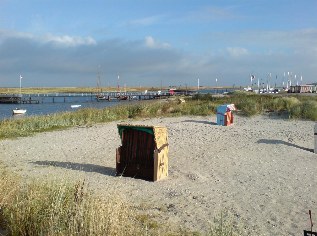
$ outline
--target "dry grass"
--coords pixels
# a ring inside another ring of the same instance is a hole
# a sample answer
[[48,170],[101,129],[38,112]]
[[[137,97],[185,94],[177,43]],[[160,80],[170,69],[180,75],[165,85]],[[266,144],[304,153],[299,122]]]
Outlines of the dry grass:
[[9,173],[5,173],[0,180],[1,191],[0,196],[0,216],[2,229],[5,229],[8,235],[138,235],[143,234],[142,225],[134,222],[135,216],[128,203],[115,194],[106,198],[99,198],[93,195],[88,189],[84,182],[79,182],[75,184],[50,181],[41,181],[35,180],[28,184],[14,181]]
[[163,223],[145,213],[146,209],[139,211],[128,201],[117,193],[110,192],[105,196],[98,196],[94,194],[89,189],[84,181],[74,182],[55,180],[22,179],[8,171],[4,166],[0,166],[0,235],[20,235],[24,236],[41,235],[53,236],[58,235],[62,236],[75,235],[144,235],[172,235],[176,236],[183,235],[212,235],[227,236],[244,235],[237,228],[227,215],[223,215],[215,220],[210,229],[206,229],[206,233],[194,232],[184,228],[180,228],[176,225],[171,225],[167,222]]

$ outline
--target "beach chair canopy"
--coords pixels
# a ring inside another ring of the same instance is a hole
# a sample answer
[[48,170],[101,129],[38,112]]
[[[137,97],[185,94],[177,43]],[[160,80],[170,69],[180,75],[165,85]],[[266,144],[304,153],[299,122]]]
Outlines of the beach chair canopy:
[[235,105],[233,104],[223,104],[225,105],[221,105],[217,107],[217,113],[219,113],[223,114],[227,112],[236,110]]

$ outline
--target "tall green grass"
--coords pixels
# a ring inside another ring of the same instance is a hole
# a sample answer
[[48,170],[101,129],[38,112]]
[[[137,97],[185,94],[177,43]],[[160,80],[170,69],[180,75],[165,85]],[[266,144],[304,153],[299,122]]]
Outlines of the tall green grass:
[[28,117],[16,120],[8,119],[0,122],[0,139],[7,138],[12,138],[31,135],[37,132],[49,131],[58,129],[62,129],[75,126],[88,126],[97,123],[111,122],[111,121],[165,116],[199,115],[204,116],[215,114],[218,106],[222,104],[229,103],[235,104],[239,111],[240,115],[251,116],[263,113],[267,111],[284,112],[288,113],[290,118],[305,119],[316,121],[317,119],[316,108],[317,96],[289,96],[285,97],[281,96],[248,94],[242,93],[238,93],[230,96],[220,97],[216,97],[209,94],[205,95],[198,94],[192,98],[186,99],[186,103],[180,103],[176,101],[161,101],[141,102],[131,105],[123,105],[101,109],[87,108],[72,112],[67,112],[41,116]]
[[317,101],[303,101],[305,102],[298,103],[291,107],[290,112],[290,117],[299,119],[301,118],[309,120],[317,121]]
[[316,108],[317,96],[311,95],[313,96],[287,95],[288,96],[278,95],[263,95],[253,94],[241,92],[237,92],[230,96],[222,97],[214,97],[210,95],[197,95],[193,97],[193,100],[197,100],[205,102],[212,102],[216,106],[227,103],[231,103],[235,104],[241,115],[250,116],[261,114],[268,111],[273,112],[284,112],[288,114],[290,118],[299,119],[304,119],[316,121],[317,119]]
[[111,122],[111,121],[142,118],[147,117],[168,116],[191,115],[203,115],[212,114],[214,107],[210,104],[194,101],[187,103],[180,104],[174,101],[168,102],[158,102],[142,102],[132,105],[125,105],[101,109],[87,108],[72,112],[55,113],[55,114],[40,116],[27,117],[17,120],[7,119],[0,122],[0,139],[27,136],[35,133],[77,126],[87,126],[98,123]]

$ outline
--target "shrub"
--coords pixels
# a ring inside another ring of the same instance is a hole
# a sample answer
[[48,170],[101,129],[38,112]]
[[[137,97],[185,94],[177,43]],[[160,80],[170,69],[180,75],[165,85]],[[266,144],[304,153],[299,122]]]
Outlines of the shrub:
[[302,118],[315,121],[317,120],[317,102],[315,101],[304,101],[301,105],[302,114]]
[[286,109],[285,102],[283,98],[278,97],[278,98],[273,99],[270,103],[269,105],[269,109],[271,110],[278,111],[282,111]]
[[194,100],[210,101],[214,100],[213,99],[213,98],[212,94],[208,93],[209,94],[203,94],[197,93],[199,94],[194,94],[192,98]]
[[301,104],[296,104],[298,105],[295,105],[292,107],[291,108],[289,111],[289,117],[292,118],[297,119],[301,118]]
[[317,101],[310,101],[306,100],[306,101],[297,104],[291,107],[290,112],[290,117],[300,119],[300,118],[305,119],[316,121],[317,119]]
[[262,109],[261,108],[259,104],[253,100],[249,99],[247,100],[245,100],[236,105],[239,110],[241,110],[242,114],[246,116],[252,116],[260,113]]
[[300,102],[298,98],[294,97],[282,97],[281,99],[283,103],[284,107],[287,111],[289,111],[295,106],[300,104]]

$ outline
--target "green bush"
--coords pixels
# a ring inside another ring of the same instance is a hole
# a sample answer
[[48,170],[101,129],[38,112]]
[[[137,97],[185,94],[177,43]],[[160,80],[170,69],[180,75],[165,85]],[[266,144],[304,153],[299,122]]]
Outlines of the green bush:
[[291,118],[300,119],[304,119],[316,121],[317,119],[317,101],[309,101],[307,100],[301,103],[298,103],[290,108],[290,116]]
[[285,110],[290,111],[293,107],[298,105],[300,104],[300,100],[298,98],[294,97],[282,97],[281,99],[284,105],[284,109],[287,109]]
[[259,104],[255,101],[250,99],[246,100],[245,100],[236,105],[239,110],[241,110],[242,114],[246,116],[252,116],[260,113],[262,109],[261,108]]
[[317,120],[317,102],[315,101],[305,101],[301,104],[302,118],[315,121]]
[[199,94],[194,94],[192,98],[194,100],[210,101],[214,100],[213,99],[213,98],[212,94],[208,93],[209,94],[203,94],[197,93]]
[[296,105],[295,105],[292,107],[291,108],[289,111],[289,117],[295,119],[297,119],[301,118],[302,114],[301,108],[301,104],[300,103]]
[[285,101],[283,100],[284,99],[279,97],[274,99],[269,103],[269,109],[272,110],[277,111],[281,111],[285,110]]

